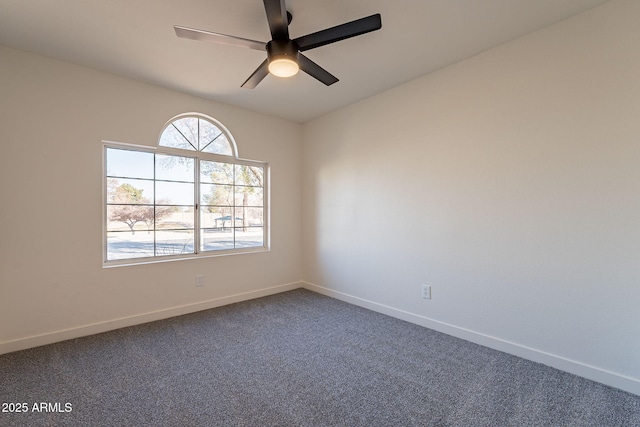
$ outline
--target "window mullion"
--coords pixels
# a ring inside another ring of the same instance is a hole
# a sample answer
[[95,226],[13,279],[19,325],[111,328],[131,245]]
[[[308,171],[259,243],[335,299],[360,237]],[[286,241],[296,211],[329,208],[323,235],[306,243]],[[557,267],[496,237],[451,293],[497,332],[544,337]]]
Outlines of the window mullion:
[[194,253],[196,254],[200,253],[201,228],[201,224],[200,217],[201,219],[200,211],[202,208],[201,204],[200,189],[200,158],[196,157],[195,161],[194,174],[194,241]]
[[179,130],[175,124],[172,124],[172,125],[176,130],[187,142],[190,146],[192,146],[197,152],[197,149],[189,140],[184,134],[184,133]]
[[222,133],[220,133],[216,136],[203,147],[199,150],[202,152],[204,150],[221,136],[224,134]]
[[236,221],[237,215],[235,198],[236,200],[236,171],[237,167],[236,164],[233,164],[232,171],[233,171],[232,176],[232,219],[231,224],[233,225],[232,229],[233,243],[233,248],[236,249],[236,233],[237,227]]
[[154,257],[157,256],[157,233],[156,214],[157,192],[157,154],[153,154],[153,185],[154,187],[153,196],[153,251]]

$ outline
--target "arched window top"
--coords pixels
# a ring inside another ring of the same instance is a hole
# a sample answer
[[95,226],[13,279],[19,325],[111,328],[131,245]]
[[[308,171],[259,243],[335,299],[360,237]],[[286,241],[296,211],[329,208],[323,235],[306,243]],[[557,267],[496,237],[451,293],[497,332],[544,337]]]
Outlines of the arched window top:
[[235,144],[232,137],[223,125],[211,118],[200,114],[191,113],[182,115],[175,117],[168,122],[163,129],[158,142],[159,146],[182,149],[192,151],[237,157],[237,152]]

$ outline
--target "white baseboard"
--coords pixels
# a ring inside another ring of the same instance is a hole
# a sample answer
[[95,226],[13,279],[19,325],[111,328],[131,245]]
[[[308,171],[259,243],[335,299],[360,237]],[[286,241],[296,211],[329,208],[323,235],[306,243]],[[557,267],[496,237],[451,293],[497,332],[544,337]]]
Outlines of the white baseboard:
[[286,284],[237,294],[169,308],[111,320],[47,333],[4,342],[0,342],[0,354],[17,351],[62,341],[105,332],[121,328],[169,318],[257,298],[300,288],[304,285],[299,282]]
[[640,396],[640,380],[542,351],[504,340],[406,311],[306,282],[301,283],[304,288],[359,306],[431,329],[481,345],[539,363],[591,380],[635,394]]

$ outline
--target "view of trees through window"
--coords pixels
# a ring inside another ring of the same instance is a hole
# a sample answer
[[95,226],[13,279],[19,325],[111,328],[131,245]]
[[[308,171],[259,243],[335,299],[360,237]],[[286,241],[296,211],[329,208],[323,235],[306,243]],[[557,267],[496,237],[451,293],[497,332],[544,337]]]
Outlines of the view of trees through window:
[[[210,148],[213,144],[206,138],[212,138],[226,156],[231,151],[226,140],[209,125],[203,125],[192,121],[185,126],[168,125],[163,135],[169,133],[171,139],[168,152],[148,151],[116,146],[105,146],[106,186],[106,261],[170,256],[265,247],[265,166],[255,162],[220,161],[207,154],[196,151],[197,147]],[[187,143],[180,142],[178,138],[184,138],[194,152],[190,155],[174,155],[176,144],[187,150]],[[199,132],[202,128],[207,132],[203,137]],[[188,139],[194,139],[199,143],[191,144]]]

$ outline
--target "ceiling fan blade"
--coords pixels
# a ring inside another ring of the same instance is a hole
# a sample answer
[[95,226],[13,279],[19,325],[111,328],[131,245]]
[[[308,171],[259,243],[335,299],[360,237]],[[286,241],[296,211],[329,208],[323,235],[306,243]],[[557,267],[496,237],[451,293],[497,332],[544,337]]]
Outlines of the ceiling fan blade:
[[299,65],[300,69],[321,82],[328,86],[339,81],[336,77],[305,56],[299,53]]
[[178,37],[188,39],[211,42],[215,43],[249,48],[252,49],[264,51],[266,50],[266,43],[258,41],[232,36],[206,31],[178,26],[174,26],[175,32]]
[[241,87],[249,89],[253,89],[269,74],[268,67],[268,60],[267,58],[251,75],[241,86]]
[[280,39],[285,40],[289,39],[287,10],[286,9],[285,0],[264,0],[264,4],[272,39],[276,40]]
[[370,16],[356,20],[310,34],[292,40],[297,43],[300,51],[308,50],[356,36],[380,29],[382,26],[381,14],[375,14]]

